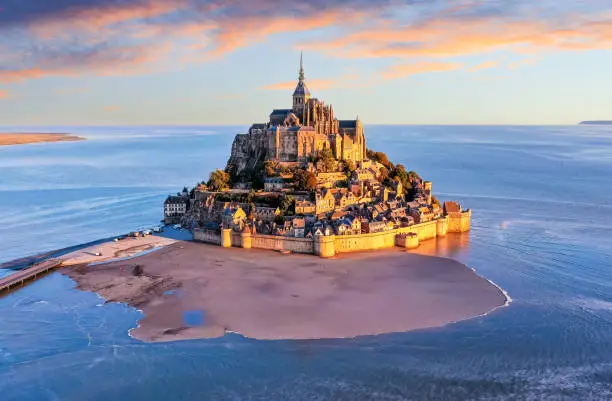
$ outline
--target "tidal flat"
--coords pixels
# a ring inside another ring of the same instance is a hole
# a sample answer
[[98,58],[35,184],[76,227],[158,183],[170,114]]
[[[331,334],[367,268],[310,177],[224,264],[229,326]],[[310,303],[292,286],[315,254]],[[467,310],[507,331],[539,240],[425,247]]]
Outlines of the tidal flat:
[[246,337],[264,340],[297,339],[348,338],[436,327],[486,314],[508,303],[508,299],[502,290],[459,262],[449,259],[394,250],[344,255],[331,259],[295,254],[287,255],[263,250],[227,249],[211,245],[180,241],[150,253],[127,260],[66,268],[61,271],[76,281],[78,289],[95,292],[108,302],[122,302],[141,310],[144,316],[129,335],[147,342],[156,342],[219,337],[228,332],[236,332]]

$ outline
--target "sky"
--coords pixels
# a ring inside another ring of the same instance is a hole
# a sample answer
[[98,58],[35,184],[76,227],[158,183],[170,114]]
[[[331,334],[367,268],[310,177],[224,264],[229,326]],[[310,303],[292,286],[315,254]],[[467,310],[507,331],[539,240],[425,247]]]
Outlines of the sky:
[[332,105],[340,119],[360,118],[366,124],[574,124],[582,120],[612,119],[612,0],[129,0],[0,0],[0,125],[155,125],[244,124],[266,122],[272,108],[291,108],[291,95],[298,78],[300,54],[303,50],[306,81],[313,95]]

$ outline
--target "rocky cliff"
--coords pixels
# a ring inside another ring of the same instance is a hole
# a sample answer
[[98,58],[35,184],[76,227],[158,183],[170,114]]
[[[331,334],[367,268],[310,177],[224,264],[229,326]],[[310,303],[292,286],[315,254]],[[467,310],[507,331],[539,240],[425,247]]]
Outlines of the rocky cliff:
[[235,138],[232,147],[230,159],[228,161],[226,171],[229,172],[233,182],[247,182],[256,180],[259,178],[263,179],[263,166],[267,153],[268,139],[266,133],[257,133],[255,134],[238,134]]

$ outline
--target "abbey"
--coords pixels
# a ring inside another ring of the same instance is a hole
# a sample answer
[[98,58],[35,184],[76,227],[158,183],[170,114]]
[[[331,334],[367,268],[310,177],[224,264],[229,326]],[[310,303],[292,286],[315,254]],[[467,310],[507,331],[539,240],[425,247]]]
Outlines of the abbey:
[[334,114],[333,107],[316,98],[312,97],[305,80],[303,63],[301,58],[298,82],[292,97],[292,109],[277,109],[273,110],[266,124],[253,124],[247,134],[237,134],[232,147],[232,152],[228,167],[234,168],[234,175],[240,175],[245,169],[253,169],[257,163],[269,160],[289,165],[298,165],[307,163],[310,157],[322,150],[329,149],[337,160],[360,162],[366,158],[366,142],[362,122],[357,118],[353,120],[338,120]]

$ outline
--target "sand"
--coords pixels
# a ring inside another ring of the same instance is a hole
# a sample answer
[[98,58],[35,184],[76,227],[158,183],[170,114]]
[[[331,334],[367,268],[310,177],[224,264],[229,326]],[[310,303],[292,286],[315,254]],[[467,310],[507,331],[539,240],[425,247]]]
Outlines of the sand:
[[50,133],[0,133],[0,146],[29,144],[34,143],[68,141],[75,141],[84,140],[85,138],[80,137],[68,134]]
[[112,241],[107,242],[82,249],[69,253],[61,257],[63,266],[108,262],[117,259],[130,258],[142,253],[147,252],[175,243],[177,241],[170,238],[152,235],[142,237],[128,237],[116,242]]
[[[486,314],[506,304],[507,299],[500,289],[461,263],[448,259],[409,253],[397,250],[355,254],[327,260],[308,255],[288,255],[262,250],[229,249],[192,242],[177,242],[162,249],[125,261],[62,269],[61,272],[76,280],[78,289],[95,292],[110,302],[124,302],[143,311],[144,317],[130,335],[143,341],[158,342],[223,336],[226,332],[235,332],[254,339],[301,339],[346,338],[436,327]],[[134,273],[137,264],[142,271],[138,277]]]

